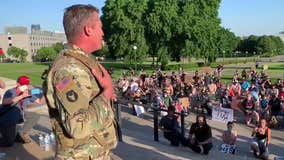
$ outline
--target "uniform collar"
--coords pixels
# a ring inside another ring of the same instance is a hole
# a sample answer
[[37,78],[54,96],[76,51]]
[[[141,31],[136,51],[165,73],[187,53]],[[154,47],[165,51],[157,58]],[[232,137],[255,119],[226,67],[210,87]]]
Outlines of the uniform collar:
[[84,55],[84,56],[89,57],[89,54],[85,53],[82,49],[74,44],[68,44],[67,46],[67,50],[72,50],[76,52],[77,53]]

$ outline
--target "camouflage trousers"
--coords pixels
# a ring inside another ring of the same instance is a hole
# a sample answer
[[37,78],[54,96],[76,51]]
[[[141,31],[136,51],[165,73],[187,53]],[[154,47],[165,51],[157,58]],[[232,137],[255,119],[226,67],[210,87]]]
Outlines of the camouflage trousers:
[[78,157],[80,156],[76,157],[67,157],[63,155],[56,154],[55,156],[55,160],[113,160],[112,155],[111,157],[112,153],[106,152],[103,154],[102,155],[102,156],[94,158],[90,157],[92,156],[84,157]]

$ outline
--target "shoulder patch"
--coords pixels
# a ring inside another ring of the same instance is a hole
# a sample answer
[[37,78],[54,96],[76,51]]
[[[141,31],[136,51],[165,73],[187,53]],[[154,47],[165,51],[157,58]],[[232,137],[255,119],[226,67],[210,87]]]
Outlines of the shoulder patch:
[[62,80],[57,83],[59,84],[56,84],[56,87],[59,92],[63,91],[63,90],[67,89],[72,85],[73,81],[71,78],[66,78],[62,79]]
[[74,90],[70,90],[66,92],[66,99],[70,102],[76,102],[78,99],[78,92],[77,94]]

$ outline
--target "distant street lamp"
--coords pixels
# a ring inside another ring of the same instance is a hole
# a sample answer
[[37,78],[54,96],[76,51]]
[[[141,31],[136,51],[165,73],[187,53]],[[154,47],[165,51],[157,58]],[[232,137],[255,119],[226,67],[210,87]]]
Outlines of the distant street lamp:
[[223,49],[223,65],[224,63],[224,57],[225,51]]
[[136,54],[137,46],[135,44],[133,47],[134,51],[134,55],[135,65],[135,73],[137,71],[137,67]]
[[238,62],[237,55],[238,51],[234,51],[236,52],[234,53],[236,58],[236,65]]

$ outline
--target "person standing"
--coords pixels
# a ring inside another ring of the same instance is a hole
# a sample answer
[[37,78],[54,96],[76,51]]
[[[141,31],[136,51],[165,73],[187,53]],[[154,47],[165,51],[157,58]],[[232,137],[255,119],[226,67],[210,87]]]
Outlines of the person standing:
[[68,159],[79,160],[86,159],[91,160],[107,160],[111,159],[110,154],[111,150],[115,148],[117,144],[117,138],[114,115],[111,104],[116,98],[113,88],[112,80],[106,69],[94,59],[91,57],[91,53],[102,48],[103,38],[102,24],[99,17],[99,12],[97,8],[91,5],[76,4],[65,9],[63,20],[64,29],[68,42],[68,48],[63,50],[53,63],[47,75],[46,81],[43,84],[44,91],[48,101],[49,113],[53,130],[55,134],[57,143],[55,159],[64,160]]

